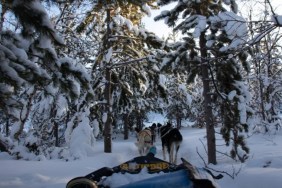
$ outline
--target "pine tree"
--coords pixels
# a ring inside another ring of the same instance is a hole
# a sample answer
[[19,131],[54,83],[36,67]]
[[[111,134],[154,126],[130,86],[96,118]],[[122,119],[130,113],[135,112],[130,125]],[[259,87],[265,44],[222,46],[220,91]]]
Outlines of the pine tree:
[[95,34],[101,36],[101,45],[97,52],[96,58],[92,68],[92,73],[94,82],[93,86],[95,91],[99,92],[97,100],[106,101],[106,103],[102,108],[104,112],[101,118],[104,125],[104,136],[105,152],[111,152],[111,131],[113,124],[112,118],[121,115],[130,115],[130,113],[140,113],[150,106],[147,101],[143,100],[148,94],[146,85],[156,78],[158,73],[152,69],[154,63],[149,63],[148,59],[154,50],[166,45],[160,39],[153,34],[140,27],[141,23],[141,19],[144,15],[149,13],[148,11],[149,7],[154,7],[153,1],[123,1],[99,1],[90,9],[81,23],[77,27],[77,32],[82,33],[90,33],[93,27],[100,27],[99,33]]
[[[215,122],[214,109],[216,100],[220,100],[221,105],[225,113],[221,114],[223,119],[222,132],[227,144],[233,140],[233,147],[231,154],[235,152],[234,159],[239,153],[237,149],[240,145],[244,151],[248,154],[248,149],[245,144],[244,140],[239,133],[242,131],[247,131],[247,118],[250,111],[244,107],[249,102],[248,93],[244,85],[244,81],[241,75],[241,71],[240,60],[245,66],[246,62],[247,54],[239,50],[245,42],[247,34],[243,19],[235,15],[237,8],[235,1],[222,1],[204,0],[202,1],[178,1],[174,9],[167,11],[163,11],[161,15],[157,16],[154,20],[166,19],[166,23],[176,31],[180,31],[184,35],[183,40],[174,44],[175,51],[166,55],[166,67],[163,68],[174,66],[174,70],[181,71],[188,71],[188,82],[193,81],[196,75],[201,75],[203,85],[204,107],[204,114],[207,136],[208,162],[216,165],[216,155],[215,132],[214,128]],[[230,102],[226,97],[236,89],[236,97]],[[240,27],[241,31],[245,31],[236,35],[236,31],[230,27],[232,24],[236,28]],[[174,1],[159,1],[160,7]],[[230,6],[230,11],[226,10],[223,5]],[[183,21],[177,22],[180,14]],[[245,158],[245,153],[243,157],[239,156],[243,161]]]
[[15,120],[13,124],[10,128],[11,131],[9,136],[13,139],[19,141],[19,144],[26,144],[19,139],[24,136],[23,129],[27,126],[27,121],[31,116],[34,102],[38,100],[38,96],[44,93],[47,95],[54,95],[58,92],[63,93],[68,99],[73,100],[80,96],[82,89],[87,93],[91,93],[89,85],[90,81],[89,77],[85,71],[72,59],[65,56],[59,56],[55,49],[55,46],[64,47],[64,42],[58,34],[48,16],[48,15],[40,1],[36,0],[29,1],[1,1],[1,6],[3,11],[1,15],[1,34],[0,39],[1,43],[0,56],[1,61],[0,70],[2,74],[0,75],[1,83],[0,95],[2,99],[0,106],[6,117],[13,116]]

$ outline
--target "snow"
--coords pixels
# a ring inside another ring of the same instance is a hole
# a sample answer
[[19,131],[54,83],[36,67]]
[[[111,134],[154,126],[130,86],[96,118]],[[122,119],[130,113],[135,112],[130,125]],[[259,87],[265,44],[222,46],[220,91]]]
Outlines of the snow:
[[233,99],[236,95],[237,94],[236,90],[231,91],[228,95],[228,98],[230,101],[233,100]]
[[159,115],[161,114],[151,112],[148,116],[148,120],[149,120],[148,122],[144,122],[145,126],[148,127],[152,125],[153,123],[157,123],[155,124],[159,123],[164,124],[169,121],[168,120],[168,119],[162,115]]
[[[89,121],[84,114],[78,118],[80,126],[74,127],[73,120],[67,126],[65,137],[68,144],[73,155],[77,160],[71,159],[67,161],[58,158],[58,148],[53,148],[51,155],[54,160],[46,160],[45,158],[25,152],[24,158],[33,161],[18,160],[14,160],[4,152],[0,152],[0,188],[20,187],[22,188],[55,187],[53,188],[65,187],[66,183],[71,179],[78,176],[83,176],[104,166],[113,167],[138,155],[137,149],[134,144],[136,139],[134,134],[131,134],[129,140],[123,140],[121,136],[113,140],[113,153],[103,153],[104,145],[103,140],[95,140],[93,135],[97,136],[98,122],[93,123],[95,124],[94,135]],[[264,188],[268,187],[275,188],[281,187],[282,167],[282,133],[276,131],[275,134],[250,134],[247,141],[251,151],[250,158],[243,164],[237,163],[222,154],[218,156],[218,165],[211,167],[220,171],[224,171],[230,174],[238,173],[234,180],[227,175],[217,183],[223,188]],[[189,126],[181,129],[184,139],[179,156],[187,159],[193,164],[200,167],[204,166],[203,162],[197,153],[197,148],[205,158],[205,152],[202,145],[202,141],[205,141],[205,129],[193,129]],[[224,29],[232,41],[230,45],[222,48],[221,51],[240,47],[246,40],[246,30],[245,20],[232,13],[227,12],[209,20],[215,24],[219,22],[226,22]],[[23,64],[41,74],[48,76],[47,72],[39,69],[27,60],[27,55],[25,51],[11,44],[7,40],[7,45],[0,45],[0,49],[12,60],[21,59]],[[9,60],[1,58],[0,69],[11,79],[15,80],[19,86],[27,82],[21,78],[14,69],[9,66]],[[115,21],[131,30],[145,38],[147,37],[146,30],[132,25],[132,21],[117,16]],[[84,79],[90,81],[90,78],[86,71],[72,60],[67,58],[62,58],[56,63],[68,65],[68,68],[74,71],[79,70],[83,70],[83,75]],[[237,108],[241,111],[240,116],[241,123],[247,123],[246,115],[248,108],[245,104],[250,100],[251,96],[241,97]],[[194,32],[194,37],[198,37],[200,32],[205,29],[206,23],[206,18],[198,16],[197,26]],[[42,35],[39,44],[41,48],[48,49],[56,56],[56,52],[53,49],[51,41]],[[165,83],[167,79],[164,74],[159,76],[159,84],[166,90]],[[155,114],[148,124],[160,122],[164,123],[166,119],[161,120]],[[112,55],[114,49],[110,48],[105,56],[106,62],[110,62]],[[43,24],[53,31],[53,27],[46,16],[44,17]],[[158,139],[156,145],[158,150],[157,157],[162,158],[160,139]],[[72,90],[78,95],[80,90],[78,83],[74,81]],[[277,25],[282,25],[282,16],[277,16],[272,20]],[[11,91],[14,89],[8,86],[0,85],[1,92]],[[37,142],[36,137],[29,137],[25,142],[31,144]],[[231,91],[227,99],[232,100],[236,95],[236,91]],[[37,7],[38,11],[44,11],[40,4],[37,3],[32,5]],[[53,33],[53,37],[60,43],[63,43],[59,36]],[[20,151],[24,149],[21,145],[14,147],[14,151]],[[28,49],[28,41],[24,41],[20,46],[24,46],[24,49]],[[46,86],[51,93],[55,93],[55,89],[51,86]],[[244,85],[237,83],[244,92],[240,93],[247,93]],[[229,151],[222,145],[219,149],[224,153]],[[11,133],[18,131],[14,128],[19,127],[16,123],[12,128]],[[149,15],[151,14],[147,6],[142,7]],[[129,176],[129,179],[140,179],[139,176]],[[161,65],[166,65],[170,59],[165,59]],[[57,115],[64,113],[66,109],[62,108]],[[106,112],[103,116],[103,123],[107,120]],[[22,1],[13,1],[14,6]],[[111,184],[117,185],[116,180],[112,180]],[[208,46],[212,46],[212,41],[208,41]],[[142,176],[146,176],[146,172],[144,169]],[[230,3],[230,0],[225,0],[225,3]],[[264,83],[269,82],[265,78]],[[265,108],[269,109],[271,104]],[[120,179],[114,176],[113,179]],[[163,15],[168,12],[162,12]],[[74,119],[78,117],[71,117]],[[66,156],[62,154],[59,156]]]
[[202,32],[206,29],[207,21],[205,16],[198,15],[196,19],[197,19],[197,26],[196,24],[195,29],[193,35],[194,38],[198,38],[200,36],[201,32]]
[[[78,118],[78,122],[79,122],[78,126],[73,130],[70,141],[70,151],[72,155],[73,156],[78,159],[81,159],[94,153],[94,145],[96,140],[93,134],[91,133],[93,132],[90,126],[89,118],[87,117],[90,113],[88,109],[86,113],[82,113]],[[80,136],[83,135],[85,136]]]
[[167,89],[166,87],[166,83],[165,85],[167,78],[166,80],[166,76],[162,74],[160,74],[159,77],[159,85],[165,89]]
[[3,60],[0,65],[0,68],[3,73],[12,80],[17,82],[18,85],[21,85],[26,81],[24,80],[18,76],[17,72],[12,68],[9,66],[9,62],[7,60]]
[[[77,160],[64,161],[59,159],[35,161],[13,160],[4,152],[0,153],[0,165],[2,170],[0,172],[0,188],[7,188],[61,188],[65,187],[68,181],[75,177],[86,175],[104,166],[113,167],[137,156],[138,152],[134,143],[136,139],[133,133],[128,140],[123,140],[121,136],[116,138],[113,142],[112,153],[104,153],[103,150],[104,149],[103,140],[97,140],[93,148],[93,155]],[[223,173],[224,178],[216,181],[221,188],[281,188],[282,178],[282,131],[272,134],[253,134],[248,137],[247,142],[251,149],[250,158],[243,164],[237,163],[223,155],[218,155],[218,165],[210,165],[211,168],[229,173],[231,175],[238,173],[233,180],[229,175]],[[180,157],[183,157],[198,167],[204,167],[203,162],[197,153],[198,150],[202,157],[206,158],[202,143],[205,142],[205,129],[199,129],[188,127],[184,127],[180,130],[183,135],[184,139],[179,152],[178,163],[180,162]],[[159,137],[156,142],[157,152],[156,157],[163,159],[162,155],[160,139]],[[146,171],[142,170],[142,176],[128,175],[127,181],[140,178],[146,176]],[[118,181],[116,184],[122,183],[117,173],[112,179],[111,184],[115,184],[114,181]],[[217,148],[222,152],[227,151],[225,146],[221,146]],[[155,116],[154,122],[157,122],[157,117]]]
[[125,23],[128,29],[131,30],[133,29],[133,24],[129,19],[125,19]]
[[113,47],[109,48],[105,57],[105,62],[108,63],[109,63],[112,57],[113,49],[111,48]]
[[132,182],[140,181],[145,179],[154,177],[161,174],[165,174],[164,173],[156,174],[148,174],[147,169],[148,168],[143,168],[140,173],[140,176],[136,176],[135,174],[126,174],[122,175],[119,173],[114,174],[110,177],[106,179],[107,180],[103,182],[103,185],[108,186],[112,188],[113,188],[128,184]]
[[223,28],[227,35],[230,40],[232,40],[231,44],[228,45],[221,48],[220,51],[226,51],[230,49],[234,49],[239,48],[244,44],[246,43],[248,30],[245,19],[239,16],[232,12],[222,12],[215,16],[210,17],[209,20],[211,22],[212,26],[219,24],[217,23],[221,23],[225,26]]
[[142,9],[150,18],[151,16],[151,10],[149,6],[148,6],[146,2],[142,7]]

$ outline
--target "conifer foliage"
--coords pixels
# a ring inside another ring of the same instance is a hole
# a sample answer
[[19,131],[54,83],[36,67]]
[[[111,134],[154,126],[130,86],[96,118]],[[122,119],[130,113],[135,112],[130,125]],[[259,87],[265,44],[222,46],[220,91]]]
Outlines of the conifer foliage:
[[[105,152],[111,152],[111,135],[113,123],[113,117],[117,117],[120,115],[129,115],[132,113],[140,112],[144,110],[146,103],[142,98],[146,92],[148,83],[156,79],[150,79],[156,77],[156,72],[147,70],[152,70],[153,64],[148,63],[148,59],[154,50],[165,46],[161,40],[153,34],[141,27],[141,18],[146,14],[150,14],[150,7],[154,8],[153,1],[98,1],[88,12],[85,17],[77,27],[77,33],[89,32],[93,24],[98,25],[102,28],[101,33],[96,33],[96,35],[101,35],[101,41],[102,45],[97,50],[97,57],[92,67],[94,78],[97,82],[95,85],[99,86],[104,85],[101,90],[103,94],[98,94],[105,99],[107,104],[103,106],[104,112],[103,130],[105,145]],[[102,119],[101,117],[95,117]]]
[[[245,21],[240,17],[236,15],[237,7],[235,1],[222,1],[204,0],[202,1],[178,1],[173,10],[163,11],[160,15],[155,18],[155,20],[165,19],[168,26],[173,27],[175,31],[179,31],[184,35],[183,39],[175,43],[175,50],[172,54],[165,55],[168,68],[171,64],[179,70],[187,71],[188,75],[188,82],[194,81],[196,75],[200,75],[203,83],[204,108],[205,114],[204,114],[207,132],[207,140],[209,163],[216,164],[216,151],[214,126],[216,126],[215,111],[220,106],[222,110],[220,116],[223,122],[221,132],[228,146],[232,142],[231,156],[244,161],[247,157],[249,150],[244,142],[244,138],[241,133],[248,130],[247,122],[251,111],[248,107],[248,103],[250,99],[248,92],[241,75],[243,68],[242,64],[246,65],[247,54],[241,50],[244,46],[247,35],[247,31]],[[165,5],[174,1],[159,1],[159,5]],[[237,150],[240,145],[245,154]],[[226,10],[223,5],[228,5],[230,9]],[[177,22],[181,14],[182,21]]]
[[[263,125],[265,131],[271,131],[273,126],[277,132],[281,126],[281,63],[280,32],[276,35],[267,35],[281,25],[279,16],[272,17],[273,22],[252,22],[249,26],[251,33],[247,27],[246,20],[237,14],[238,7],[234,0],[100,0],[92,1],[86,0],[68,1],[46,0],[1,0],[0,6],[0,150],[7,152],[18,159],[42,159],[63,158],[67,160],[78,159],[94,154],[96,139],[104,139],[104,152],[112,152],[112,142],[115,133],[124,132],[124,139],[129,139],[129,133],[134,127],[143,128],[147,114],[152,111],[162,113],[180,129],[185,118],[196,123],[195,127],[206,127],[207,139],[208,163],[217,164],[216,151],[243,162],[248,158],[249,150],[245,140],[245,135],[253,125],[258,129]],[[151,10],[174,2],[174,9],[162,11],[154,20],[164,20],[167,25],[173,29],[173,38],[161,39],[153,33],[148,31],[142,21],[143,16],[151,14]],[[228,147],[216,147],[216,128]],[[260,118],[252,119],[254,114]]]
[[[64,42],[55,30],[46,11],[40,1],[36,0],[31,0],[27,1],[1,1],[2,11],[1,18],[0,49],[0,57],[1,61],[0,68],[1,75],[0,76],[1,82],[0,97],[2,98],[0,106],[1,110],[1,115],[11,121],[7,121],[6,131],[12,140],[17,140],[19,145],[25,146],[39,153],[37,149],[40,142],[23,140],[25,134],[23,130],[27,127],[32,114],[33,104],[39,100],[43,96],[50,96],[57,95],[57,92],[64,94],[69,101],[79,97],[82,90],[90,94],[90,78],[83,68],[72,59],[65,56],[59,56],[55,49],[55,46],[64,47]],[[35,125],[27,128],[41,129],[45,128]],[[9,122],[13,121],[14,122],[10,127]],[[20,157],[18,152],[15,148],[15,152]],[[34,135],[40,133],[36,132]]]

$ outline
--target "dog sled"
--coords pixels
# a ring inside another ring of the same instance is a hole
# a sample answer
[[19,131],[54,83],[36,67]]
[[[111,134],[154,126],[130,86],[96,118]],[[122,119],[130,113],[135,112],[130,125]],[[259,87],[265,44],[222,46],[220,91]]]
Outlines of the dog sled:
[[[223,177],[222,175],[215,176],[211,174],[211,172],[202,168],[197,168],[190,164],[189,162],[182,158],[182,163],[179,165],[175,165],[171,163],[165,161],[148,154],[147,156],[142,156],[134,158],[130,160],[112,168],[104,167],[82,177],[77,177],[72,179],[67,183],[66,188],[160,188],[168,188],[172,187],[183,188],[219,188],[214,179],[219,179]],[[122,180],[126,176],[126,181]]]

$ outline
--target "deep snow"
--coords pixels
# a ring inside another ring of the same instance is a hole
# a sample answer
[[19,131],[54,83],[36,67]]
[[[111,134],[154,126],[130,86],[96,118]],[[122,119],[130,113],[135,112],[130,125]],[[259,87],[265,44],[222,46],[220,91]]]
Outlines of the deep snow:
[[[55,160],[35,161],[11,160],[4,152],[0,153],[0,188],[64,188],[69,180],[78,176],[83,176],[104,166],[113,167],[139,155],[134,143],[136,139],[132,133],[129,140],[123,140],[121,136],[113,140],[112,149],[112,153],[103,153],[104,148],[102,140],[96,142],[95,151],[95,155],[80,160],[70,161]],[[272,134],[254,134],[248,138],[248,144],[251,150],[250,157],[244,164],[234,162],[224,155],[218,154],[218,165],[212,166],[211,164],[210,167],[219,171],[224,171],[231,175],[238,173],[234,180],[227,175],[223,173],[224,178],[217,181],[221,188],[281,188],[282,180],[282,131]],[[178,163],[180,163],[180,157],[187,159],[193,164],[203,168],[204,164],[197,151],[206,159],[205,151],[202,144],[206,142],[205,135],[205,129],[198,129],[189,127],[185,127],[181,129],[184,139],[178,157]],[[160,143],[160,139],[157,139],[156,145],[157,149],[157,153],[156,157],[162,158],[162,153]],[[217,142],[219,150],[223,151],[227,148],[222,145],[220,137]]]

